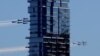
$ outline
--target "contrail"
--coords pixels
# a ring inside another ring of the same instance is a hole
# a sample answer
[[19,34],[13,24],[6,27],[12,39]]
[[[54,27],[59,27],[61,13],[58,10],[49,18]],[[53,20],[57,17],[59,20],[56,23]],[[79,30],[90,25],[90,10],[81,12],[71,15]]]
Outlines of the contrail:
[[[0,48],[0,52],[1,54],[4,53],[10,53],[22,51],[28,51],[28,48],[26,48],[23,46],[19,47],[15,47],[9,48]],[[70,44],[70,47],[74,47],[78,45],[76,45]]]
[[0,23],[0,27],[6,27],[14,25],[16,25],[9,22],[7,23]]
[[71,49],[73,47],[79,46],[78,45],[71,43],[70,44]]
[[0,52],[1,54],[4,53],[10,53],[22,51],[28,51],[28,49],[22,46],[23,47],[18,47],[6,48],[0,48]]
[[0,27],[6,27],[16,25],[18,24],[14,24],[10,21],[13,21],[11,20],[7,21],[0,21]]

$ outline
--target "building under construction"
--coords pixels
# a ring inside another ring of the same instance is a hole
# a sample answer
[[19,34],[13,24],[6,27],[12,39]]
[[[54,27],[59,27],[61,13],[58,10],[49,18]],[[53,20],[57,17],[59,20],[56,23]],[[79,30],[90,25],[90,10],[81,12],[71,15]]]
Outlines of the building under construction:
[[29,46],[26,48],[29,48],[29,56],[70,56],[70,33],[69,29],[70,25],[69,23],[70,19],[69,10],[68,3],[69,5],[69,0],[28,0],[28,1],[30,4],[28,8],[28,12],[30,15],[30,36],[25,38],[29,39],[29,44],[28,42]]

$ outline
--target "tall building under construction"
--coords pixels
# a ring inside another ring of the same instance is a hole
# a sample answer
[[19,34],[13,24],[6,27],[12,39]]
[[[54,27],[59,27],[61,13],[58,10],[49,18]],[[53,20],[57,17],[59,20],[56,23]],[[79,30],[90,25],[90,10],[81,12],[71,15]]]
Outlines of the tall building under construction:
[[69,23],[70,19],[69,10],[68,3],[69,5],[69,0],[28,0],[29,4],[30,4],[28,8],[28,12],[30,15],[30,36],[25,38],[29,39],[29,44],[28,42],[29,46],[26,48],[29,48],[29,56],[70,56],[70,33],[69,28],[70,24]]

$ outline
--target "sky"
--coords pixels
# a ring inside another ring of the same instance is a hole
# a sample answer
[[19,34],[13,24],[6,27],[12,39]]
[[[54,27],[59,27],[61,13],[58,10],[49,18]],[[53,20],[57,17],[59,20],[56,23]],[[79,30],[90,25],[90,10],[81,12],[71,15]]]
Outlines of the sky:
[[26,46],[28,46],[28,40],[24,38],[27,36],[29,36],[29,32],[28,28],[29,30],[29,26],[27,23],[26,25],[20,24],[13,24],[10,22],[17,19],[21,19],[25,17],[28,18],[29,16],[29,14],[27,12],[27,8],[29,4],[28,4],[26,0],[0,0],[0,56],[27,56],[28,54],[28,50],[25,49]]
[[[99,23],[100,19],[100,14],[99,12],[100,8],[99,4],[100,6],[100,0],[71,0],[69,5],[70,7],[70,26],[71,24],[70,28],[71,38],[71,43],[73,42],[82,41],[86,41],[87,43],[87,45],[85,46],[75,46],[71,47],[71,54],[69,55],[74,56],[100,56],[100,43],[99,45],[100,39],[100,24],[99,26],[100,22]],[[27,51],[24,47],[28,45],[28,40],[24,38],[27,36],[29,36],[29,30],[28,32],[29,27],[28,23],[27,25],[19,24],[11,24],[10,21],[23,18],[24,17],[29,17],[29,14],[27,12],[27,8],[29,5],[27,2],[27,0],[0,0],[0,56],[27,56],[28,54],[28,49]],[[7,22],[8,23],[3,23],[3,22]],[[10,51],[10,52],[7,51],[11,50]],[[26,51],[23,51],[24,50]]]
[[70,19],[71,23],[71,40],[72,42],[77,41],[87,41],[87,45],[86,46],[82,46],[76,47],[71,48],[71,56],[100,56],[100,43],[99,45],[100,41],[100,29],[99,31],[100,27],[100,0],[71,0],[70,3],[71,14],[70,12],[71,16],[70,14],[71,20]]

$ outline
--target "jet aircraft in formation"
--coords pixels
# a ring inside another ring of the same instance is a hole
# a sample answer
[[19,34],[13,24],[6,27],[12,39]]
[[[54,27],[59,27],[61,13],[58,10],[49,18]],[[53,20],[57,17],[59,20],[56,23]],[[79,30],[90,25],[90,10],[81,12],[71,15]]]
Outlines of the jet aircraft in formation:
[[10,21],[13,23],[22,24],[26,24],[31,21],[27,18],[22,18],[24,19],[19,19],[14,21]]

